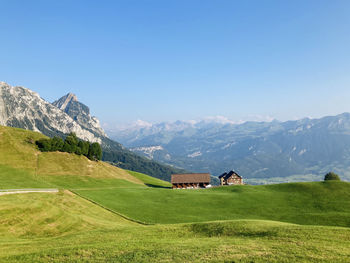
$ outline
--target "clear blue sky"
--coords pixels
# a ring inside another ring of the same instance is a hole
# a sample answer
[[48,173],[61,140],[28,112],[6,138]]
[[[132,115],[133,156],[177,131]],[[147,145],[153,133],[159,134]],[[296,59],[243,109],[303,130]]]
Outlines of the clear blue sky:
[[80,101],[88,105],[94,114],[105,123],[120,123],[140,119],[148,121],[182,120],[221,115],[237,120],[256,115],[269,116],[282,120],[309,116],[316,117],[350,111],[350,1],[324,0],[309,1],[235,0],[226,1],[216,0],[176,0],[70,1],[0,0],[1,19],[0,28],[0,79],[12,85],[21,85],[38,92],[45,100],[52,101],[69,92],[76,93]]

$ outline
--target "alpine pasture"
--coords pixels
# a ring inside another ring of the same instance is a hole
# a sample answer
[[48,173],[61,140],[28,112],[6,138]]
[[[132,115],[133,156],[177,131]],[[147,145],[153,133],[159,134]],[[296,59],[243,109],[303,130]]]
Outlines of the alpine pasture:
[[46,137],[38,133],[0,126],[0,189],[59,188],[59,193],[31,193],[6,195],[0,196],[0,262],[346,262],[350,257],[350,184],[345,182],[322,182],[283,184],[260,186],[235,186],[198,190],[172,190],[169,183],[138,173],[123,170],[106,163],[90,161],[86,157],[61,152],[41,153],[32,141]]

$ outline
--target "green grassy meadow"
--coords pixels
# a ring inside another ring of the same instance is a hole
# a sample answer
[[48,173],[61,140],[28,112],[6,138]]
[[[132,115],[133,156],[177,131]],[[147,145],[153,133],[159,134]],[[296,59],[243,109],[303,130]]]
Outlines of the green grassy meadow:
[[40,153],[31,141],[45,136],[37,133],[0,126],[0,189],[33,188],[59,188],[59,193],[35,193],[0,195],[0,262],[349,262],[350,254],[350,182],[327,182],[299,183],[258,186],[234,186],[200,190],[172,190],[169,183],[139,173],[123,170],[102,162],[93,162],[84,157],[65,153]]
[[219,220],[259,219],[264,220],[273,220],[300,224],[315,225],[329,225],[350,227],[350,183],[340,182],[314,182],[312,183],[296,183],[260,186],[251,186],[247,185],[198,190],[177,190],[150,188],[141,188],[82,190],[76,191],[81,195],[100,203],[104,206],[141,221],[149,223],[167,224]]

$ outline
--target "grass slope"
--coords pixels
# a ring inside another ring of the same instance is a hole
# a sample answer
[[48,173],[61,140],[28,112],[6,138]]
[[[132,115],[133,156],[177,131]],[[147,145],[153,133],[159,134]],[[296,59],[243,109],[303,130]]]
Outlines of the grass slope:
[[161,180],[157,178],[152,177],[138,172],[130,171],[126,171],[129,173],[134,177],[140,180],[145,184],[148,186],[152,187],[169,188],[173,185],[172,184],[166,181]]
[[18,169],[3,165],[0,164],[0,189],[8,189],[35,188],[47,188],[51,186],[48,182],[44,182],[37,177],[35,176],[34,172],[33,172],[26,170]]
[[[102,162],[92,162],[84,157],[62,153],[40,153],[32,142],[44,135],[19,129],[0,127],[0,188],[34,188],[32,187],[71,189],[101,205],[99,206],[65,190],[55,193],[38,193],[7,195],[0,196],[0,262],[347,262],[350,257],[350,228],[300,225],[271,221],[266,219],[305,224],[330,224],[340,226],[349,226],[350,196],[350,184],[339,182],[227,187],[203,190],[168,190],[169,183],[138,173],[122,170]],[[169,224],[146,226],[133,223],[101,207],[105,207],[140,221],[159,223],[199,222],[173,225]]]
[[350,183],[342,182],[314,182],[312,183],[296,183],[259,186],[235,186],[201,190],[178,190],[149,188],[137,189],[131,188],[123,189],[83,190],[77,191],[82,195],[87,197],[111,209],[141,221],[152,223],[176,223],[220,220],[243,219],[255,219],[272,220],[312,225],[319,225],[350,226]]
[[28,238],[59,236],[80,231],[88,231],[100,227],[107,228],[122,224],[127,225],[131,223],[111,213],[106,210],[94,205],[87,201],[65,190],[58,193],[38,193],[16,194],[1,196],[0,201],[0,230],[2,238],[6,237],[11,238],[15,237]]
[[104,162],[97,162],[91,161],[85,157],[72,154],[57,152],[40,152],[33,142],[41,138],[46,138],[42,134],[15,128],[0,126],[0,188],[44,188],[48,187],[71,188],[99,188],[103,187],[107,188],[124,187],[146,187],[145,183],[149,183],[162,185],[167,184],[161,180],[137,173],[133,173],[116,167]]
[[68,192],[61,192],[57,194],[30,194],[2,196],[0,200],[0,262],[346,262],[350,255],[350,229],[337,227],[305,226],[268,221],[244,220],[189,224],[145,226],[138,225],[125,220]]

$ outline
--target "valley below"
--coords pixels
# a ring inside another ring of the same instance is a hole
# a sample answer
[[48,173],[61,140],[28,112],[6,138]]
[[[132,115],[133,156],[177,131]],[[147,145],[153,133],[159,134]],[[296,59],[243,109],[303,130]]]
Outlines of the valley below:
[[245,182],[252,184],[260,184],[309,181],[320,181],[327,172],[334,171],[342,175],[342,179],[350,182],[350,113],[344,113],[334,116],[329,116],[318,119],[305,118],[303,119],[283,122],[275,120],[270,122],[254,122],[234,123],[228,119],[216,118],[208,120],[165,122],[152,124],[139,121],[139,123],[129,127],[107,131],[111,137],[120,142],[134,152],[153,160],[185,169],[194,172],[208,172],[217,177],[226,171],[234,170],[244,178]]

